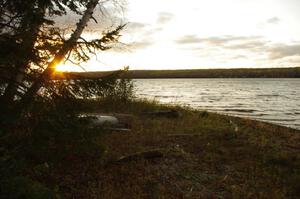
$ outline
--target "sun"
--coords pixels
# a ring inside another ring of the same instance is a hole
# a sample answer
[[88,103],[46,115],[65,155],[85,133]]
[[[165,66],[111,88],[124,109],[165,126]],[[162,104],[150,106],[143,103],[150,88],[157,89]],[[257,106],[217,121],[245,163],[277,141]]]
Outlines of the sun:
[[56,64],[55,71],[60,72],[69,72],[76,71],[77,68],[77,70],[79,69],[75,66],[70,65],[70,64],[61,63],[57,65]]
[[74,68],[69,65],[59,64],[57,65],[56,65],[55,69],[56,71],[61,72],[72,71],[72,68]]

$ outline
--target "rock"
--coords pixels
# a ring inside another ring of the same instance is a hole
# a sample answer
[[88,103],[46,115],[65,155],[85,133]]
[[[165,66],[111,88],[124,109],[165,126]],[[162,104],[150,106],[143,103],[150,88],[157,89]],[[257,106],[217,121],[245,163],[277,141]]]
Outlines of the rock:
[[93,116],[95,117],[91,118],[91,121],[93,126],[100,126],[105,125],[114,126],[118,124],[119,122],[118,118],[114,117],[115,116],[103,115],[97,115],[95,116]]
[[133,116],[128,114],[119,114],[113,113],[115,114],[108,114],[100,113],[98,114],[84,114],[79,116],[79,118],[83,121],[87,122],[89,126],[94,127],[98,127],[103,126],[109,129],[115,130],[126,131],[130,131],[130,130],[132,127],[132,121]]

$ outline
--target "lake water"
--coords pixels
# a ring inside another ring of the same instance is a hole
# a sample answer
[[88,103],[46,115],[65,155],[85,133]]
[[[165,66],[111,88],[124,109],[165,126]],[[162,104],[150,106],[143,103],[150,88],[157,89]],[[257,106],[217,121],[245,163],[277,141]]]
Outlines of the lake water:
[[150,99],[154,99],[162,103],[167,103],[184,105],[199,109],[231,115],[249,118],[264,121],[294,128],[300,129],[300,79],[266,79],[262,78],[256,79],[212,79],[137,79],[133,81],[136,87],[136,94],[140,97]]

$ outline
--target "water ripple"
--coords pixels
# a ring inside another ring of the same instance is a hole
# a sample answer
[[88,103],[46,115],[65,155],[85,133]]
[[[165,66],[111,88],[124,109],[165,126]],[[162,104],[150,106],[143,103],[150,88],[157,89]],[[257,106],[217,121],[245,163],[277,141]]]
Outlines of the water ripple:
[[154,99],[166,103],[185,105],[200,109],[204,109],[216,112],[255,119],[269,122],[298,129],[300,129],[300,79],[139,79],[134,81],[137,95],[141,97],[145,97],[149,99]]

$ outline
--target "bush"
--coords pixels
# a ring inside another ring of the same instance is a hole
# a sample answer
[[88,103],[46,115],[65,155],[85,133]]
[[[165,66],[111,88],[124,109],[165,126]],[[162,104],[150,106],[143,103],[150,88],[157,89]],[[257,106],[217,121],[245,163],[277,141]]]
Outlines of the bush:
[[[28,110],[22,115],[21,119],[3,130],[0,130],[0,151],[1,155],[0,164],[0,183],[0,198],[16,199],[19,198],[58,198],[57,194],[47,187],[47,179],[51,179],[51,169],[60,167],[66,169],[83,162],[87,165],[87,161],[93,162],[100,160],[105,148],[97,143],[97,138],[105,131],[102,129],[94,129],[90,128],[77,117],[80,110],[81,99],[85,99],[85,91],[78,88],[81,93],[75,97],[68,91],[61,88],[58,81],[56,87],[50,88],[57,91],[53,96],[45,89],[43,93],[47,97],[37,97]],[[97,85],[90,88],[90,94],[95,93],[95,98],[112,100],[125,102],[133,98],[133,85],[130,79],[110,79],[105,82],[98,81],[99,85],[95,82],[85,82],[81,85],[85,85],[87,90],[90,84]],[[91,95],[87,95],[89,100]]]
[[101,133],[101,129],[94,130],[81,123],[77,117],[74,108],[77,104],[75,101],[59,98],[51,103],[43,102],[36,103],[35,106],[27,116],[20,122],[19,126],[2,136],[0,140],[1,149],[0,170],[1,181],[0,194],[0,198],[16,199],[19,198],[54,198],[59,197],[51,189],[47,188],[47,179],[51,179],[51,169],[61,167],[65,169],[82,162],[99,160],[104,151],[102,146],[98,144],[95,140]]
[[114,91],[112,94],[112,97],[118,100],[125,101],[131,100],[134,96],[134,89],[133,84],[131,79],[119,79],[116,84],[116,88],[115,86]]
[[52,191],[43,185],[38,182],[34,181],[27,177],[21,176],[15,176],[17,177],[12,177],[8,179],[2,179],[1,181],[0,190],[1,198],[10,199],[50,199],[59,198],[59,196],[57,195]]

